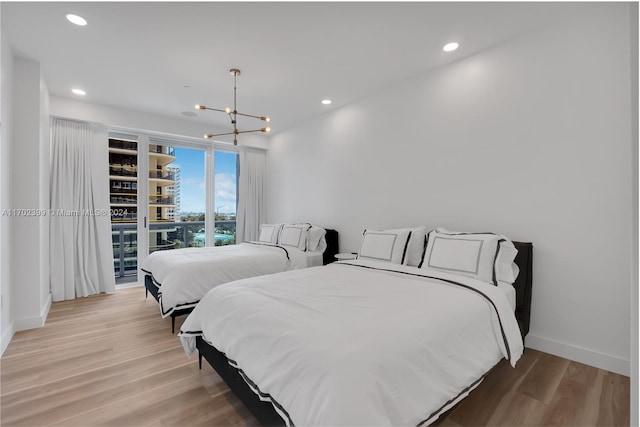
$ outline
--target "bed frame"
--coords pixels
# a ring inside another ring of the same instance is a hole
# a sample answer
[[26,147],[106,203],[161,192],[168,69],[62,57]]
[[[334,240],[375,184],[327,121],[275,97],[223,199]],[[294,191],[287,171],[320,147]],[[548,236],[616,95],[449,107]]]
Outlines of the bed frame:
[[[335,261],[335,256],[339,251],[338,232],[333,229],[326,229],[325,239],[327,244],[327,247],[323,254],[323,266],[334,261]],[[145,274],[144,282],[145,284],[145,298],[147,298],[149,293],[151,293],[155,300],[159,303],[158,287],[154,282],[150,274]],[[193,309],[193,307],[175,310],[170,314],[172,325],[172,333],[175,333],[175,321],[176,317],[189,314]]]
[[[269,401],[262,401],[249,387],[237,369],[231,366],[225,355],[198,336],[195,341],[199,352],[199,365],[201,369],[203,356],[226,383],[235,395],[239,398],[263,426],[285,426],[283,418],[274,410],[273,404]],[[516,304],[515,315],[519,325],[523,340],[529,331],[532,288],[532,243],[513,242],[519,252],[514,261],[521,271],[513,285],[516,290]]]

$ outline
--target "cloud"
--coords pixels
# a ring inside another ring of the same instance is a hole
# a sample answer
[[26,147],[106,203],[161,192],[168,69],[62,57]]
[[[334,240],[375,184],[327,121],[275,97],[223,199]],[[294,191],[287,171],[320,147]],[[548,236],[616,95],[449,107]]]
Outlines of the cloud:
[[232,174],[225,173],[215,174],[215,195],[216,205],[221,205],[219,204],[225,203],[229,204],[234,207],[232,208],[235,213],[236,195],[236,176]]
[[191,187],[203,190],[205,189],[205,182],[203,178],[191,177],[187,178],[181,179],[181,184],[182,188]]
[[[215,212],[226,213],[236,213],[236,174],[220,173],[215,175],[215,201],[214,199]],[[205,180],[195,177],[181,179],[181,211],[186,212],[205,212]]]

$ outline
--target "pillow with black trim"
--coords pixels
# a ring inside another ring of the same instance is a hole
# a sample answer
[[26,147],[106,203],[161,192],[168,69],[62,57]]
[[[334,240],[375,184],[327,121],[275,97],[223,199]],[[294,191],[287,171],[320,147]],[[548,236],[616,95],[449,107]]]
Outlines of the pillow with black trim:
[[441,233],[453,235],[486,234],[496,235],[500,237],[500,244],[497,257],[494,265],[496,280],[502,282],[510,284],[514,283],[519,273],[519,268],[514,261],[518,251],[512,241],[507,237],[503,235],[498,235],[494,233],[473,233],[452,231],[442,228],[437,228],[436,231]]
[[358,253],[358,259],[381,261],[399,264],[403,264],[406,254],[409,241],[411,234],[411,229],[405,229],[381,230],[364,230],[363,237],[360,249]]
[[279,234],[284,224],[280,223],[278,224],[261,224],[260,229],[260,233],[258,241],[260,242],[276,244],[278,241]]
[[303,251],[306,251],[310,225],[308,224],[285,224],[282,228],[280,232],[278,243],[282,246],[297,248]]
[[426,233],[426,227],[422,226],[420,226],[411,229],[411,236],[409,240],[407,251],[403,264],[410,266],[419,266],[423,256],[424,250],[424,244]]
[[432,230],[429,234],[425,256],[421,268],[426,269],[432,269],[474,278],[497,286],[497,281],[494,268],[498,254],[499,244],[501,236],[488,233],[444,233]]
[[319,251],[323,252],[326,248],[326,244],[325,240],[326,230],[320,227],[315,226],[311,226],[309,230],[309,236],[307,242],[307,251]]

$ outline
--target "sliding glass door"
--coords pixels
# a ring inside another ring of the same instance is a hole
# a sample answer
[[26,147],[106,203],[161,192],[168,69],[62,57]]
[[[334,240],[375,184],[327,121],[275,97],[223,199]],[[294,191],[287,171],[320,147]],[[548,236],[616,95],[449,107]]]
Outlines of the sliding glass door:
[[216,151],[210,143],[160,138],[146,135],[126,135],[113,133],[109,139],[113,250],[114,256],[114,269],[117,284],[138,281],[137,271],[147,255],[156,251],[193,247],[235,244],[238,166],[238,153],[231,151]]
[[109,139],[109,169],[110,205],[112,229],[112,242],[114,266],[116,284],[135,279],[137,273],[138,241],[138,139],[136,135],[112,135]]
[[149,146],[149,238],[149,253],[161,250],[168,250],[189,247],[206,247],[206,172],[206,149],[187,148],[174,145],[149,144]]

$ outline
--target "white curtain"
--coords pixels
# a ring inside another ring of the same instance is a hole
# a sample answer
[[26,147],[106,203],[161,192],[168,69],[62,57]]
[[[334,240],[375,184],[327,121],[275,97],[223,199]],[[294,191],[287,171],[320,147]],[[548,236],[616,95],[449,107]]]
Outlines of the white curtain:
[[258,240],[260,224],[266,221],[266,208],[265,204],[266,196],[266,152],[259,150],[246,149],[239,153],[240,166],[238,206],[236,230],[236,241],[238,242]]
[[51,208],[50,243],[50,261],[51,287],[53,302],[83,297],[103,292],[110,293],[115,292],[109,206],[108,150],[107,130],[86,123],[66,120],[56,118],[52,120]]

